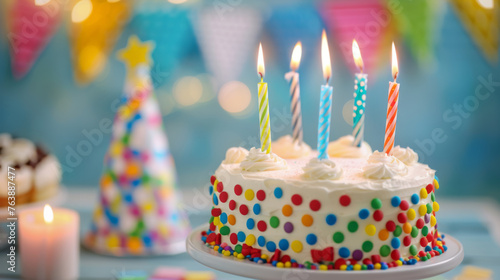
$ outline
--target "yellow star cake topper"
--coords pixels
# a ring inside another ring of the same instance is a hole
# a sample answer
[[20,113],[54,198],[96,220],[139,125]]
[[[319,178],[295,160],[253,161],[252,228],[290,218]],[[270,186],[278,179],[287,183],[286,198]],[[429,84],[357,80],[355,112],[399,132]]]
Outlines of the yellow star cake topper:
[[133,69],[138,66],[142,64],[149,66],[153,63],[151,56],[151,54],[155,46],[153,41],[147,41],[143,42],[135,35],[131,35],[128,40],[127,47],[117,52],[118,59],[125,63],[128,69]]

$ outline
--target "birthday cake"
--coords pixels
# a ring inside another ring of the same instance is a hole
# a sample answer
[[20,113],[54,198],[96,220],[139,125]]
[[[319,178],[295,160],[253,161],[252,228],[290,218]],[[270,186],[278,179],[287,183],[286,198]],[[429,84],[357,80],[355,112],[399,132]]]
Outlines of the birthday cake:
[[61,176],[60,164],[56,158],[41,147],[26,139],[18,138],[14,138],[9,134],[0,134],[0,173],[3,178],[11,177],[14,174],[15,187],[4,179],[0,180],[0,207],[12,206],[8,197],[15,197],[15,205],[24,204],[42,200],[50,197],[56,194],[59,187]]
[[250,151],[240,147],[228,149],[224,160],[211,178],[209,192],[213,201],[209,228],[203,232],[201,239],[209,246],[224,255],[270,264],[279,267],[295,267],[326,270],[331,269],[353,270],[382,269],[425,261],[446,251],[445,243],[437,229],[436,214],[440,209],[434,193],[440,185],[434,171],[426,165],[418,162],[418,155],[411,148],[394,147],[389,155],[383,152],[373,151],[365,141],[358,147],[352,145],[353,136],[345,136],[329,144],[329,159],[317,159],[317,152],[305,146],[292,148],[290,136],[272,143],[276,151],[287,151],[282,156],[272,153],[267,154],[253,147]]

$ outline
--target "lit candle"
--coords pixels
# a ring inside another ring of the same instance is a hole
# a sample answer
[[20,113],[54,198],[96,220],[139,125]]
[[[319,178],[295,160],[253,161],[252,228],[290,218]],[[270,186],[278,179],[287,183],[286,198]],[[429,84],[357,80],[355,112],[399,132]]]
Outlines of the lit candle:
[[317,148],[319,153],[318,158],[320,159],[324,159],[328,158],[327,147],[328,147],[330,128],[331,114],[332,98],[332,94],[333,88],[329,86],[329,82],[331,75],[331,68],[330,55],[326,36],[326,32],[323,30],[322,36],[321,53],[322,58],[323,74],[326,81],[325,85],[321,85],[318,129],[318,143]]
[[354,139],[353,144],[355,146],[360,147],[363,141],[364,135],[364,122],[365,118],[364,114],[365,110],[366,90],[367,84],[367,74],[363,74],[363,62],[358,44],[357,44],[356,40],[353,40],[352,50],[355,63],[360,72],[355,74],[354,95],[353,118],[353,132],[352,134]]
[[268,96],[268,84],[263,82],[263,78],[265,74],[265,68],[263,54],[262,50],[262,46],[263,45],[259,44],[258,61],[257,70],[260,77],[261,81],[258,85],[259,116],[260,130],[261,150],[269,155],[271,152],[271,134],[269,113]]
[[53,209],[47,204],[42,213],[41,209],[26,210],[19,214],[19,233],[20,257],[22,268],[21,274],[23,278],[32,279],[77,279],[79,268],[79,216],[75,211],[64,209]]
[[392,149],[394,145],[396,125],[398,105],[399,93],[400,84],[396,82],[398,75],[398,67],[397,56],[394,43],[393,41],[392,46],[392,74],[395,82],[389,82],[388,106],[387,111],[386,123],[384,145],[384,152],[390,156]]
[[285,74],[285,79],[289,81],[290,85],[291,105],[292,120],[293,138],[294,143],[301,144],[303,140],[302,120],[301,111],[300,89],[299,80],[299,75],[296,71],[298,70],[300,63],[302,51],[302,46],[300,40],[295,46],[292,53],[291,63],[290,64],[291,71]]

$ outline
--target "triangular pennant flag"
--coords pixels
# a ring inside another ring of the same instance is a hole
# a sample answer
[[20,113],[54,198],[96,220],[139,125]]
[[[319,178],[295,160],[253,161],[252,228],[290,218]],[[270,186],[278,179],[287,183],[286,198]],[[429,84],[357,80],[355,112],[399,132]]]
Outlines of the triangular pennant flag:
[[166,135],[163,129],[162,118],[157,100],[154,95],[150,73],[152,42],[141,42],[135,35],[129,39],[127,48],[119,52],[119,57],[127,66],[127,76],[123,102],[114,120],[111,144],[105,158],[100,190],[100,199],[94,213],[91,229],[86,236],[85,243],[90,249],[100,253],[118,256],[139,255],[162,255],[179,253],[185,250],[185,239],[190,229],[187,217],[180,207],[181,202],[176,191],[177,182],[174,162],[169,147]]
[[196,34],[201,50],[205,62],[209,71],[215,76],[218,86],[225,82],[237,79],[241,73],[243,67],[249,55],[255,52],[255,48],[262,23],[262,19],[258,12],[254,10],[245,8],[238,8],[222,15],[217,9],[206,9],[201,11],[196,20]]
[[441,22],[439,19],[442,13],[443,3],[442,1],[429,0],[411,1],[399,1],[397,7],[391,6],[391,1],[387,0],[388,6],[394,16],[397,29],[403,36],[410,51],[415,59],[420,63],[427,64],[433,61],[433,48],[437,38],[436,34],[440,28]]
[[499,37],[499,21],[498,14],[500,9],[499,6],[500,5],[499,1],[481,1],[459,0],[451,0],[457,14],[472,38],[481,50],[488,61],[496,63],[498,59]]
[[348,0],[341,0],[337,1],[324,2],[320,7],[320,12],[328,30],[333,33],[337,43],[340,47],[344,59],[351,70],[356,70],[352,53],[352,42],[354,38],[359,45],[366,71],[374,70],[380,58],[379,54],[383,48],[385,52],[390,53],[389,48],[391,46],[384,41],[388,32],[392,32],[391,25],[391,17],[390,13],[381,0],[360,0],[356,1]]
[[309,4],[303,4],[299,5],[285,5],[276,7],[273,11],[270,18],[266,23],[266,27],[276,45],[278,50],[284,50],[277,53],[281,65],[286,65],[287,70],[290,62],[292,50],[297,41],[301,41],[303,47],[302,64],[310,61],[314,61],[317,55],[317,49],[321,35],[323,23],[316,8]]
[[131,22],[128,28],[131,34],[135,34],[143,40],[151,40],[156,43],[156,47],[152,55],[154,62],[151,74],[154,86],[159,87],[167,81],[168,77],[182,59],[192,48],[195,44],[194,36],[188,14],[189,10],[181,6],[172,4],[165,1],[151,1],[143,1],[138,4],[138,10]]
[[77,0],[72,7],[71,12],[71,22],[69,30],[69,34],[72,50],[74,73],[76,81],[81,84],[86,84],[92,82],[99,75],[106,65],[108,57],[122,31],[123,26],[127,23],[131,11],[130,4],[130,0],[114,1],[90,0]]
[[11,7],[11,11],[8,16],[10,20],[8,35],[11,47],[12,59],[12,69],[14,77],[21,78],[28,73],[38,57],[56,31],[61,18],[61,11],[63,10],[65,1],[20,0],[16,0]]

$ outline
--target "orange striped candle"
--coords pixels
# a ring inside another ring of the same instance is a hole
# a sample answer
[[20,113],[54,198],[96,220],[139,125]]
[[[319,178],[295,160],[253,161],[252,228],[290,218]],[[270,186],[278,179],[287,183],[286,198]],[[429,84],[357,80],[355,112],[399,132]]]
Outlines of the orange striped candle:
[[388,107],[387,112],[385,133],[384,148],[384,152],[390,156],[392,149],[394,146],[395,135],[397,115],[399,95],[399,91],[400,85],[396,82],[398,74],[398,69],[397,56],[394,43],[393,41],[392,46],[392,74],[394,78],[394,82],[389,82]]

